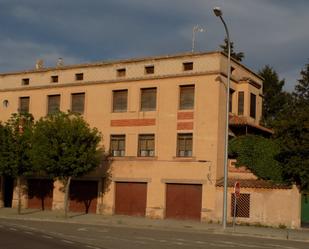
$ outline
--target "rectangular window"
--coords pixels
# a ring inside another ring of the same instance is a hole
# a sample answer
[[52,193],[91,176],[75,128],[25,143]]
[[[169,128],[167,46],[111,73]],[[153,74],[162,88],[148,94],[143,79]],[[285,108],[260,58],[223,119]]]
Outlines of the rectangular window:
[[183,65],[183,69],[184,71],[188,71],[193,70],[193,62],[184,62]]
[[[236,214],[235,216],[238,217],[249,218],[250,216],[250,194],[240,194],[240,196],[241,197],[237,198],[236,205]],[[235,196],[233,192],[231,195],[231,218],[232,216],[233,218],[234,214]]]
[[141,89],[141,111],[152,111],[156,110],[156,101],[157,89],[155,88],[145,88]]
[[126,112],[127,110],[127,100],[128,90],[114,90],[113,93],[113,112]]
[[255,118],[256,118],[256,95],[252,93],[250,95],[250,117]]
[[57,83],[59,78],[58,79],[58,75],[54,75],[52,76],[51,77],[51,83]]
[[125,135],[111,135],[110,142],[110,148],[111,156],[116,157],[120,157],[125,156]]
[[180,99],[179,108],[180,110],[193,109],[194,107],[194,87],[195,89],[194,85],[187,85],[183,86],[180,86]]
[[145,66],[145,74],[154,74],[154,66],[152,65],[150,66]]
[[47,114],[51,114],[56,112],[60,110],[60,95],[48,95],[48,107]]
[[30,79],[28,78],[23,78],[21,84],[24,85],[29,85],[30,81]]
[[22,113],[28,113],[29,111],[29,109],[30,97],[20,97],[19,100],[19,112]]
[[77,113],[82,114],[84,113],[84,107],[85,97],[85,93],[75,93],[71,94],[71,110],[73,113]]
[[155,155],[155,147],[154,134],[146,134],[144,135],[139,135],[138,148],[138,156],[143,157],[154,157]]
[[177,137],[177,156],[180,157],[192,157],[193,138],[193,137],[192,133],[183,134],[185,133],[182,134],[178,134]]
[[117,69],[117,76],[120,77],[125,77],[126,73],[126,69],[124,68],[120,68],[122,69]]
[[75,75],[75,79],[76,81],[80,81],[84,79],[84,74],[82,73],[76,73]]
[[233,108],[233,100],[234,90],[230,90],[229,95],[229,112],[233,113],[232,112]]
[[242,116],[243,114],[244,116],[244,92],[242,91],[240,92],[238,92],[238,115]]

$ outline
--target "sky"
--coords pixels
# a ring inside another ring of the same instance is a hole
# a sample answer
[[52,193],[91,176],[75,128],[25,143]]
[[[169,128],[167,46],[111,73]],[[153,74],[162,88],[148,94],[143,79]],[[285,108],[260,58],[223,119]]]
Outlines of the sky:
[[280,79],[285,79],[285,90],[292,91],[298,79],[300,71],[309,61],[309,51],[308,47],[309,37],[309,0],[303,0],[129,0],[0,0],[0,73],[22,70],[33,69],[38,58],[44,60],[45,66],[54,66],[60,56],[66,65],[91,62],[133,58],[181,53],[191,51],[192,45],[192,30],[195,25],[200,25],[205,31],[201,33],[196,33],[196,51],[210,51],[219,50],[219,45],[223,43],[225,35],[224,28],[219,18],[214,15],[212,9],[217,6],[221,7],[224,19],[227,23],[236,52],[244,52],[245,56],[243,63],[257,73],[264,65],[270,65],[278,72]]

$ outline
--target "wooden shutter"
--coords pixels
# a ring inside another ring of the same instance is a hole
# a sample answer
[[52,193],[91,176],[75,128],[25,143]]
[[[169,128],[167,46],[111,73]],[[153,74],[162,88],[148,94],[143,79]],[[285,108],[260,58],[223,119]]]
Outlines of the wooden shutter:
[[238,93],[238,115],[244,115],[244,92],[242,91]]
[[127,98],[128,90],[116,90],[114,91],[113,92],[113,112],[126,112],[127,110]]
[[83,114],[84,112],[84,105],[85,97],[85,93],[75,93],[73,94],[72,95],[72,102],[71,111],[75,113],[78,113]]
[[141,89],[141,111],[152,111],[156,109],[156,95],[157,89],[155,88],[144,88],[146,89]]
[[193,109],[194,107],[194,85],[189,85],[185,86],[180,86],[180,108],[181,110],[188,109]]
[[250,115],[252,118],[256,118],[256,95],[252,93],[250,95]]
[[49,95],[48,98],[48,114],[50,114],[56,112],[60,110],[60,95]]
[[19,112],[22,113],[28,113],[29,111],[29,107],[30,97],[20,97],[20,103]]

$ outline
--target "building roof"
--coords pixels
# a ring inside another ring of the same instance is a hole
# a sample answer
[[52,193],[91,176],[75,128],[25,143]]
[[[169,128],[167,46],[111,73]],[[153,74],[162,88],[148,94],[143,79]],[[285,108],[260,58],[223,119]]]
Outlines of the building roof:
[[[232,178],[228,179],[228,187],[234,187],[234,185],[236,181],[240,183],[240,187],[243,188],[254,188],[273,189],[291,189],[292,187],[291,185],[279,183],[275,183],[271,181],[269,181],[258,179],[235,179]],[[216,185],[218,187],[223,187],[224,185],[224,181],[222,177],[221,179],[217,180]]]
[[250,126],[252,127],[268,133],[270,134],[274,134],[274,132],[273,130],[260,125],[254,124],[254,123],[249,121],[248,119],[249,118],[244,116],[230,115],[229,118],[229,125],[236,126]]
[[[12,72],[0,73],[0,76],[19,74],[33,73],[44,72],[59,70],[63,70],[79,68],[83,68],[108,65],[114,64],[129,63],[131,63],[144,61],[157,60],[161,60],[166,59],[186,57],[190,56],[192,57],[196,56],[200,56],[214,54],[220,54],[226,57],[228,56],[222,51],[211,51],[209,52],[188,52],[176,54],[169,55],[153,56],[137,58],[125,59],[105,61],[101,61],[85,63],[80,64],[66,65],[51,67],[45,67],[38,69],[23,70],[19,71]],[[235,63],[239,65],[249,72],[254,75],[258,78],[262,80],[264,79],[252,70],[242,64],[238,61],[232,58],[230,59]]]

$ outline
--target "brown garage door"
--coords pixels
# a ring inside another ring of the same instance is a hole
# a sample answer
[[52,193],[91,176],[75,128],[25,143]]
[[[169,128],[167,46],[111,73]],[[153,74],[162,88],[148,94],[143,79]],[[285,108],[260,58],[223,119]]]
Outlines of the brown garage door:
[[200,220],[201,216],[202,191],[202,185],[194,184],[167,184],[166,193],[166,218],[179,219],[185,219]]
[[98,181],[82,181],[75,180],[71,181],[70,189],[70,193],[69,210],[73,212],[95,213],[96,213],[97,202],[98,188]]
[[146,210],[147,188],[147,183],[124,182],[117,182],[116,184],[115,199],[115,214],[128,215],[141,216],[145,216]]
[[43,210],[52,208],[53,194],[53,180],[47,179],[29,179],[28,182],[28,208],[42,209]]

